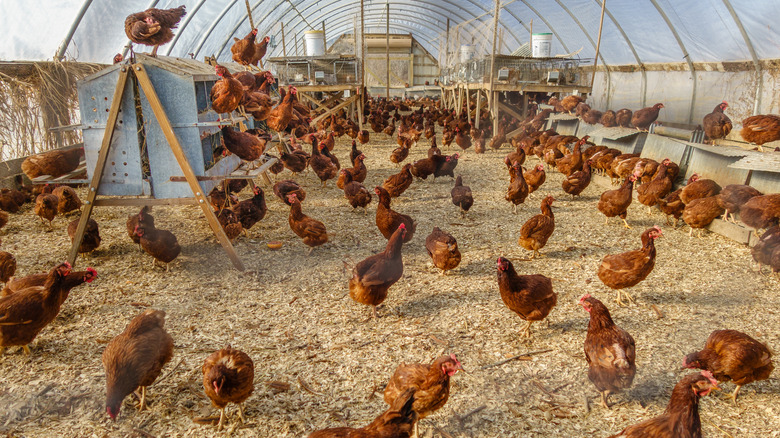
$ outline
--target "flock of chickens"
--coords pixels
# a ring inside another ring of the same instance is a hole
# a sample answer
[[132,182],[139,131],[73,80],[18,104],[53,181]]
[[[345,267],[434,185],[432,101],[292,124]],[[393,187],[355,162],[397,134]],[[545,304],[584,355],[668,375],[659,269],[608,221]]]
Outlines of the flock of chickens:
[[[636,111],[622,110],[615,113],[584,109],[581,98],[569,96],[547,102],[555,108],[533,113],[525,120],[500,119],[497,131],[475,129],[464,113],[439,108],[439,102],[426,101],[415,111],[408,102],[381,99],[365,100],[363,119],[375,134],[395,135],[398,145],[389,160],[402,168],[372,190],[377,197],[376,227],[387,240],[386,249],[355,264],[348,285],[350,298],[371,307],[373,318],[394,284],[404,276],[403,247],[412,240],[417,228],[414,218],[394,210],[390,204],[417,181],[448,176],[454,179],[450,200],[466,215],[474,202],[471,190],[455,172],[460,154],[444,155],[437,144],[436,126],[442,127],[442,145],[456,144],[465,152],[473,145],[478,154],[511,143],[514,150],[505,157],[509,178],[505,199],[515,211],[546,181],[545,167],[564,173],[563,191],[577,197],[590,183],[592,168],[622,182],[619,189],[604,191],[596,207],[607,217],[620,217],[628,229],[627,212],[636,183],[639,202],[651,208],[656,205],[669,217],[681,218],[693,228],[703,228],[717,216],[738,214],[742,223],[765,231],[752,253],[756,261],[780,272],[780,194],[764,195],[747,186],[730,185],[723,188],[694,174],[683,189],[671,190],[680,168],[668,159],[658,162],[589,143],[587,137],[579,138],[541,129],[552,110],[578,111],[586,122],[592,120],[645,129],[657,118],[662,104]],[[244,110],[271,129],[240,132],[228,127],[223,128],[224,151],[251,163],[264,155],[271,130],[290,145],[269,170],[276,175],[288,170],[293,176],[310,169],[324,185],[333,179],[351,207],[366,210],[374,197],[363,184],[368,172],[359,145],[370,144],[370,133],[339,112],[312,126],[310,110],[298,101],[295,87],[289,87],[277,104],[267,92],[274,79],[270,72],[230,74],[223,66],[215,66],[219,80],[211,92],[213,110],[221,114]],[[703,370],[685,377],[674,387],[667,410],[660,416],[623,429],[616,437],[701,437],[698,401],[727,380],[735,382],[734,401],[742,385],[768,378],[773,368],[770,349],[746,334],[732,330],[716,330],[710,336],[702,350],[684,356],[683,366]],[[17,345],[30,354],[28,345],[56,317],[71,289],[98,277],[95,269],[75,272],[67,262],[57,265],[50,272],[13,279],[16,266],[13,255],[0,251],[0,269],[5,286],[0,299],[0,350]],[[309,437],[409,437],[416,433],[417,422],[447,404],[451,377],[464,368],[454,353],[437,358],[432,364],[402,364],[395,370],[383,392],[389,408],[363,429],[335,428],[312,432]],[[106,412],[114,420],[127,396],[140,388],[140,409],[145,406],[146,388],[156,380],[173,354],[173,339],[164,328],[165,312],[150,309],[132,319],[125,330],[109,342],[102,357],[106,373]],[[608,408],[610,395],[631,387],[636,371],[634,338],[614,322],[606,305],[587,293],[578,302],[591,317],[583,346],[589,369],[588,376]],[[223,428],[227,403],[236,403],[243,421],[242,403],[253,393],[254,363],[248,355],[229,346],[206,357],[202,368],[204,392],[221,412],[218,427]],[[504,304],[527,323],[521,333],[529,338],[531,323],[545,320],[558,302],[550,277],[539,274],[519,275],[508,258],[497,258],[497,285]],[[266,217],[267,207],[264,191],[248,181],[227,180],[209,196],[228,237],[233,239]],[[624,290],[638,284],[653,271],[656,252],[654,240],[664,235],[657,225],[641,233],[641,249],[605,256],[597,271],[600,281],[617,292],[618,305],[634,299]],[[47,185],[0,192],[0,227],[26,202],[35,199],[35,213],[50,223],[56,216],[80,209],[81,203],[72,187]],[[276,181],[272,192],[290,208],[288,220],[291,230],[311,249],[329,242],[326,224],[303,213],[307,193],[293,178]],[[128,236],[157,262],[171,263],[182,251],[173,232],[156,228],[149,207],[127,219]],[[185,12],[182,7],[166,11],[153,9],[128,17],[125,30],[134,41],[156,46],[170,40],[171,30]],[[538,257],[555,229],[552,195],[541,199],[541,213],[528,219],[521,228],[518,244]],[[461,256],[455,236],[435,226],[424,243],[434,265],[445,273],[459,266]],[[55,151],[30,158],[22,167],[29,176],[63,174],[74,170],[83,151]],[[257,55],[254,29],[245,39],[235,41],[233,55],[254,66],[262,57]],[[353,139],[348,166],[342,167],[334,153],[335,138],[346,134]],[[90,252],[101,244],[97,223],[90,223],[79,252]],[[431,141],[427,158],[403,163],[423,136]],[[726,130],[721,116],[725,103],[712,112],[720,133]],[[237,194],[251,184],[253,197],[239,202]],[[532,154],[541,162],[528,170],[522,166]],[[719,133],[704,119],[708,137],[718,138]],[[78,220],[67,227],[72,239]],[[312,145],[310,154],[302,149],[300,143]],[[744,127],[766,133],[754,123]],[[508,139],[506,133],[518,130],[520,134]],[[482,126],[491,126],[488,114]]]

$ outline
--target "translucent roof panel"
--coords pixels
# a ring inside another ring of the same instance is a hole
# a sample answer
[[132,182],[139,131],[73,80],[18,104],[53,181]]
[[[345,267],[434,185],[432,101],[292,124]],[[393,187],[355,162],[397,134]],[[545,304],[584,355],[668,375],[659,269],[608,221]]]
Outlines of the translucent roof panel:
[[[148,0],[144,1],[100,0],[26,0],[22,2],[5,1],[0,21],[7,30],[0,37],[0,59],[7,61],[52,59],[64,42],[66,58],[89,62],[110,62],[114,54],[124,52],[127,41],[123,27],[126,15],[151,7],[168,8],[186,4],[188,15],[181,22],[174,41],[160,49],[160,53],[180,57],[216,55],[220,61],[229,59],[233,37],[244,37],[250,29],[245,0]],[[695,62],[752,60],[751,48],[760,60],[780,58],[780,31],[776,25],[777,5],[774,0],[710,0],[688,1],[666,0],[609,0],[607,4],[599,61],[611,65],[691,61]],[[553,33],[552,54],[580,51],[580,58],[594,58],[602,0],[503,0],[499,26],[501,30],[499,53],[509,53],[530,40],[531,21],[535,32]],[[445,45],[448,18],[450,27],[449,43],[450,53],[461,44],[474,44],[483,52],[488,52],[492,44],[494,2],[481,0],[390,0],[390,33],[411,34],[436,58]],[[294,53],[296,38],[300,46],[305,30],[321,29],[324,20],[328,40],[332,42],[340,35],[353,32],[360,17],[360,2],[352,0],[249,0],[254,22],[260,34],[273,36],[270,56],[282,54],[282,22],[289,53]],[[386,24],[385,1],[364,0],[365,32],[384,33]]]

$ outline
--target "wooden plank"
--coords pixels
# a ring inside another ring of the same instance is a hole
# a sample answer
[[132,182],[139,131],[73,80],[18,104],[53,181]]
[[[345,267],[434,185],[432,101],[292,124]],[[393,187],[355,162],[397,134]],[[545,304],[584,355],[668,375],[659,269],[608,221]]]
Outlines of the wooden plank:
[[513,108],[502,102],[498,101],[497,102],[499,111],[503,111],[508,113],[516,118],[520,121],[524,120],[524,117]]
[[[73,180],[75,176],[86,171],[86,161],[81,161],[77,168],[73,171],[61,176],[55,178],[49,175],[41,175],[31,180],[32,184],[36,184],[38,185],[50,183],[62,183],[66,180]],[[79,179],[80,181],[84,181],[89,182],[88,180]]]
[[333,85],[300,85],[302,86],[295,85],[295,87],[298,91],[309,92],[334,92],[338,91],[351,90],[357,86],[354,84],[335,84]]
[[133,64],[134,71],[140,85],[144,92],[151,107],[175,157],[186,178],[189,185],[217,239],[223,247],[236,268],[240,271],[245,271],[244,265],[238,257],[230,241],[225,234],[223,229],[216,217],[200,186],[174,131],[151,81],[142,64]]
[[148,205],[152,206],[157,205],[194,205],[198,203],[195,198],[176,198],[166,199],[144,198],[101,198],[94,201],[94,206],[144,206]]
[[108,156],[121,104],[122,98],[129,73],[129,66],[122,66],[120,71],[113,97],[100,150],[86,200],[82,209],[82,213],[73,240],[72,247],[68,257],[69,264],[74,265],[78,254],[78,250],[82,242],[84,235],[95,201],[104,169]]
[[356,94],[341,103],[335,107],[332,108],[320,115],[314,118],[309,124],[316,124],[320,120],[325,117],[326,117],[353,102],[359,96]]

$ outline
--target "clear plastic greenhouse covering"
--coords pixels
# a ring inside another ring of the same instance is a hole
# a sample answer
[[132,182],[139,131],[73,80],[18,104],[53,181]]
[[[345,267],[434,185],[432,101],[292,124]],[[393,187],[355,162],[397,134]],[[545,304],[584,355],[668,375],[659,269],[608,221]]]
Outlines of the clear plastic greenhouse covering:
[[[127,41],[123,28],[124,17],[149,7],[168,8],[184,4],[188,13],[178,27],[176,40],[161,48],[160,53],[183,57],[191,53],[198,57],[216,54],[219,60],[229,59],[232,37],[244,37],[250,29],[245,0],[133,1],[26,0],[22,1],[2,0],[4,31],[0,41],[0,60],[52,60],[73,26],[75,31],[65,51],[66,58],[79,61],[109,63],[115,53],[122,53]],[[777,25],[777,2],[769,0],[708,0],[686,1],[662,0],[612,0],[607,3],[599,64],[620,65],[666,62],[752,61],[751,47],[758,59],[780,58],[780,30]],[[578,56],[593,59],[595,52],[601,6],[601,0],[509,0],[503,2],[500,15],[501,53],[509,53],[528,41],[532,19],[534,32],[552,32],[554,53],[569,53],[582,49]],[[444,44],[448,20],[463,44],[490,40],[494,2],[478,0],[391,0],[390,4],[390,33],[411,33],[437,59]],[[360,16],[360,2],[353,0],[249,0],[253,18],[260,34],[273,36],[272,57],[282,52],[280,23],[284,23],[286,39],[301,38],[304,30],[321,29],[324,20],[329,43],[344,33],[352,33]],[[385,1],[365,0],[366,32],[385,32]]]

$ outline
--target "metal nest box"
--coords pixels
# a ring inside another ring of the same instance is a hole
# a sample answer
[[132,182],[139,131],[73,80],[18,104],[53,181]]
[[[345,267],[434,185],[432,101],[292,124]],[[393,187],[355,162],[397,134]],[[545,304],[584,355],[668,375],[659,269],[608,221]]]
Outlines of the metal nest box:
[[[192,197],[192,191],[186,181],[171,179],[184,175],[144,92],[134,76],[125,86],[109,154],[99,186],[99,195],[118,196],[150,196],[161,199]],[[221,135],[217,120],[219,116],[211,109],[210,90],[218,79],[213,67],[195,60],[136,54],[136,63],[143,65],[194,173],[198,176],[211,176],[228,175],[240,165],[240,160],[234,155],[222,157],[213,153],[221,149]],[[115,89],[121,69],[130,65],[117,64],[87,77],[77,83],[87,166],[88,178],[92,179],[103,139]],[[198,181],[204,193],[209,193],[219,180]]]

